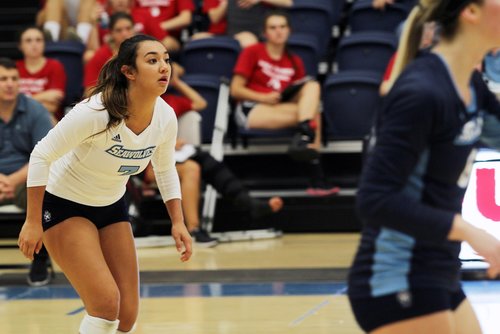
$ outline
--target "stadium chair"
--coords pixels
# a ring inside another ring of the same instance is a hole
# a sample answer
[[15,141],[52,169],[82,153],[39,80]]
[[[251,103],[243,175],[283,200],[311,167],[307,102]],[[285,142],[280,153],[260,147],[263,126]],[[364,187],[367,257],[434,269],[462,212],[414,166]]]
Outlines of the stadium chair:
[[54,42],[46,43],[45,50],[45,55],[48,57],[57,59],[63,64],[67,78],[65,93],[65,98],[63,102],[63,106],[68,106],[81,100],[83,93],[83,67],[82,56],[85,50],[85,46],[82,43],[74,41],[60,41],[58,42]]
[[200,112],[202,117],[201,131],[202,133],[201,138],[203,143],[211,143],[217,109],[220,85],[224,82],[219,77],[211,75],[201,74],[186,74],[181,79],[198,92],[207,102],[207,108]]
[[360,139],[369,133],[375,111],[380,101],[379,91],[380,77],[378,73],[358,71],[346,71],[328,76],[323,85],[323,92],[322,96],[323,104],[323,115],[325,122],[325,132],[328,139]]
[[235,39],[228,37],[215,37],[189,41],[184,46],[181,58],[181,63],[184,67],[187,74],[207,74],[230,79],[232,76],[232,72],[235,65],[241,49],[239,43]]
[[406,19],[409,12],[408,5],[402,4],[397,2],[391,5],[387,5],[384,10],[373,9],[371,0],[358,0],[353,5],[351,9],[348,22],[351,32],[372,31],[382,31],[394,33],[399,24]]
[[397,39],[394,34],[381,32],[362,32],[343,37],[339,43],[337,53],[337,60],[338,71],[353,70],[363,70],[379,72],[382,76],[390,59],[397,48]]
[[[338,22],[334,22],[334,10],[332,0],[317,0],[313,1],[309,0],[294,0],[293,6],[288,9],[291,19],[292,31],[295,33],[304,33],[317,37],[319,50],[323,50],[326,51],[332,36],[332,28]],[[340,19],[339,15],[335,18]]]
[[310,38],[310,35],[304,34],[292,34],[288,40],[288,45],[290,50],[301,58],[304,64],[307,74],[313,77],[316,77],[318,73],[319,50],[317,44],[314,40]]

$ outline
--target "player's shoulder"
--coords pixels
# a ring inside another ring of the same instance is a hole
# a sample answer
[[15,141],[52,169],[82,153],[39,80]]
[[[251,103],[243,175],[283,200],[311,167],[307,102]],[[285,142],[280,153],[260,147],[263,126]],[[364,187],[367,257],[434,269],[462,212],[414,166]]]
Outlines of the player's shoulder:
[[154,117],[156,120],[158,125],[163,128],[167,127],[170,123],[175,122],[176,124],[177,120],[177,117],[173,108],[164,100],[160,97],[159,96],[156,100],[155,107],[155,113]]
[[106,109],[103,103],[101,93],[94,95],[84,99],[76,104],[68,114],[74,117],[76,116],[79,120],[84,121],[86,120],[91,121],[97,126],[102,125],[106,125],[109,120],[109,114]]

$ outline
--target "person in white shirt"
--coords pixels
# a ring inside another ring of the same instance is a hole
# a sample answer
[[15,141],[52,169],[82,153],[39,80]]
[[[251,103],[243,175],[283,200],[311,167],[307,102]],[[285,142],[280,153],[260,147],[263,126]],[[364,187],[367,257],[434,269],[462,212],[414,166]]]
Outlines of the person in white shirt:
[[43,241],[51,257],[61,268],[83,301],[87,312],[81,323],[79,334],[132,333],[138,315],[139,291],[138,268],[133,236],[124,199],[128,176],[140,173],[151,160],[161,194],[172,222],[172,233],[181,261],[188,261],[192,253],[192,240],[185,226],[182,212],[179,180],[175,167],[174,152],[177,130],[177,122],[173,109],[160,98],[168,86],[171,70],[168,52],[158,40],[146,35],[137,35],[123,42],[117,55],[110,60],[101,71],[98,82],[89,98],[76,105],[36,146],[31,154],[27,181],[28,195],[27,215],[18,240],[19,247],[26,257],[32,259],[34,253],[40,250]]

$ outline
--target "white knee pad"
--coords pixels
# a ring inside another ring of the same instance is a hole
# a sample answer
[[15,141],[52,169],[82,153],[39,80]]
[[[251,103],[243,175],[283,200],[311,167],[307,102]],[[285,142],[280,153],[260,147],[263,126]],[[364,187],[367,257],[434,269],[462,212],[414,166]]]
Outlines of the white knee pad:
[[87,314],[84,317],[81,323],[79,331],[80,334],[115,334],[119,324],[119,320],[110,321],[105,319],[100,318],[91,316]]
[[125,332],[119,330],[118,329],[116,333],[119,334],[121,333],[126,334],[130,334],[134,332],[135,332],[136,326],[136,324],[134,324],[130,330],[131,331]]

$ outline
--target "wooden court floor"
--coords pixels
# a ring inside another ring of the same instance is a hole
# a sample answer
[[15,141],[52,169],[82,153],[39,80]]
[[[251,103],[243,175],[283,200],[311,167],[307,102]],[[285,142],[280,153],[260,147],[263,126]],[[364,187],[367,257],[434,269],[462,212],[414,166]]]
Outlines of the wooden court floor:
[[[345,294],[345,273],[351,261],[358,239],[358,234],[289,234],[277,239],[226,243],[211,249],[195,248],[195,255],[189,263],[180,263],[173,247],[138,248],[142,282],[141,291],[142,295],[137,334],[176,333],[203,334],[256,334],[265,333],[286,334],[361,333],[352,316]],[[56,280],[47,287],[30,288],[25,285],[25,270],[0,270],[0,283],[9,282],[0,287],[0,334],[59,334],[76,333],[83,313],[82,304],[61,273],[57,273]],[[485,333],[499,333],[500,287],[499,282],[485,281],[472,283],[465,288],[479,315]],[[27,263],[16,249],[0,249],[1,264]]]

